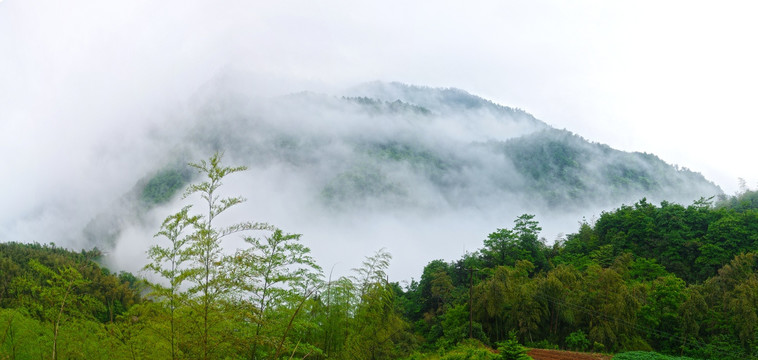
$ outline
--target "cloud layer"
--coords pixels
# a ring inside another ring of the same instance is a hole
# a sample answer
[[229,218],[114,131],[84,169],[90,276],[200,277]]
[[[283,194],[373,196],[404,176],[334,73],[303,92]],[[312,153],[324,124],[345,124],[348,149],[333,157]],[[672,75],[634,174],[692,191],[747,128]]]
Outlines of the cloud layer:
[[253,73],[254,82],[245,82],[247,94],[264,97],[304,90],[331,93],[355,83],[377,79],[462,88],[504,104],[524,108],[551,124],[621,149],[652,152],[666,160],[701,171],[730,192],[736,191],[736,176],[745,177],[752,186],[758,175],[752,164],[756,87],[756,53],[748,46],[757,26],[752,19],[753,5],[733,3],[718,6],[644,3],[628,5],[598,3],[581,6],[542,1],[514,5],[497,2],[470,4],[384,2],[368,5],[345,1],[321,3],[294,1],[274,4],[239,1],[134,1],[109,3],[81,0],[63,2],[6,0],[0,3],[0,151],[5,161],[1,185],[0,234],[7,241],[18,237],[43,242],[73,238],[92,215],[114,205],[114,195],[126,193],[162,157],[173,158],[179,145],[156,142],[193,116],[193,95],[213,84],[208,80],[237,72]]

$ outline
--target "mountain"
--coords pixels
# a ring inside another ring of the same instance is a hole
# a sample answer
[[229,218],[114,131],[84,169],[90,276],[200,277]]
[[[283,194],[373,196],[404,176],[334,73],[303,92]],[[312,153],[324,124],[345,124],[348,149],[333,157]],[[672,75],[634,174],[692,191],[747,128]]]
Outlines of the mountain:
[[[200,121],[192,142],[208,144],[250,159],[255,163],[284,163],[299,167],[300,172],[316,172],[308,177],[319,184],[321,199],[331,206],[343,207],[358,204],[422,206],[487,206],[486,202],[526,198],[540,206],[574,208],[597,202],[616,204],[645,197],[689,202],[700,197],[719,194],[722,190],[699,174],[672,166],[651,154],[621,152],[601,144],[592,143],[567,131],[554,129],[524,111],[499,105],[457,89],[440,89],[376,82],[349,89],[341,97],[303,93],[278,98],[248,110],[243,104],[219,106],[220,100],[210,100],[199,108],[204,117],[217,120],[213,122]],[[430,203],[429,195],[440,201]],[[238,110],[228,117],[230,108]]]
[[[591,142],[566,130],[555,129],[522,110],[500,105],[458,89],[429,88],[395,83],[374,82],[360,85],[332,95],[304,92],[269,98],[255,97],[220,80],[207,86],[195,95],[187,117],[177,126],[155,138],[171,137],[173,159],[169,165],[156,162],[154,174],[146,174],[122,203],[135,203],[135,193],[141,205],[131,207],[129,212],[136,214],[171,198],[191,178],[176,164],[204,158],[216,151],[224,151],[231,163],[249,165],[252,175],[246,189],[256,189],[254,200],[261,206],[296,214],[296,208],[306,208],[335,216],[357,213],[391,213],[436,214],[469,209],[480,212],[545,213],[575,212],[632,203],[642,198],[688,203],[700,198],[722,194],[721,189],[698,173],[670,165],[652,154],[622,152],[605,145]],[[124,223],[124,212],[112,212],[92,221],[88,227],[88,236],[93,243],[104,237],[96,230],[100,228],[114,229],[114,219]]]

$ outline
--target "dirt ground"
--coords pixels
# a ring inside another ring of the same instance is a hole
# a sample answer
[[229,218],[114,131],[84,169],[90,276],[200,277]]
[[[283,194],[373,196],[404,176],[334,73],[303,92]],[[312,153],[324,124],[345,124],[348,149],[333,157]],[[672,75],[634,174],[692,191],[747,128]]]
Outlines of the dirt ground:
[[527,354],[535,360],[610,360],[613,355],[608,355],[592,353],[584,353],[565,351],[537,349],[530,349]]

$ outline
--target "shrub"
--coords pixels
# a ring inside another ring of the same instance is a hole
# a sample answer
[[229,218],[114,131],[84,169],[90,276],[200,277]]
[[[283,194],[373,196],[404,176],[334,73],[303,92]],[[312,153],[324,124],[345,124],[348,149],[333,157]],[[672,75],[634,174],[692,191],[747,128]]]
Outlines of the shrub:
[[533,359],[528,356],[526,348],[520,345],[516,337],[516,333],[512,331],[509,335],[511,339],[501,342],[497,342],[499,353],[503,360],[522,360]]
[[559,346],[550,342],[550,341],[549,341],[545,339],[535,342],[527,342],[526,345],[528,348],[545,349],[558,350]]
[[503,359],[501,356],[492,352],[481,343],[477,341],[464,341],[448,352],[440,360],[499,360]]
[[565,340],[566,345],[570,350],[581,351],[587,351],[590,347],[590,342],[585,335],[582,330],[578,330],[578,331],[570,333]]
[[682,357],[670,356],[652,352],[632,351],[634,352],[627,352],[618,354],[613,357],[613,360],[695,360],[688,357]]

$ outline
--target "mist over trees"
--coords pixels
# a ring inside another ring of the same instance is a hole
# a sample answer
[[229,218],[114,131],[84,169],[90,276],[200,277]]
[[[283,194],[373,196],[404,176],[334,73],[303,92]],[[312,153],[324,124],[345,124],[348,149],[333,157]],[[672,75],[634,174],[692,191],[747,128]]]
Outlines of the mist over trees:
[[[642,198],[684,203],[722,193],[720,189],[697,173],[667,164],[652,154],[622,152],[590,141],[564,130],[555,129],[522,110],[499,105],[457,89],[441,89],[380,82],[364,84],[332,95],[304,92],[270,98],[249,96],[245,86],[220,77],[196,93],[182,120],[168,130],[158,126],[150,135],[166,151],[145,161],[155,170],[137,174],[134,187],[113,195],[116,202],[88,220],[85,228],[83,246],[113,250],[141,242],[162,220],[161,207],[176,206],[180,188],[192,180],[192,170],[183,165],[202,155],[224,149],[228,158],[250,166],[251,171],[230,186],[259,203],[273,204],[266,209],[245,203],[241,206],[256,216],[307,230],[310,245],[323,259],[331,251],[316,245],[353,236],[362,230],[345,225],[368,219],[400,230],[393,235],[399,241],[385,245],[393,249],[414,241],[425,241],[415,233],[429,233],[439,226],[424,230],[424,224],[445,223],[457,218],[462,233],[491,231],[497,224],[526,212],[541,216],[550,238],[582,216],[592,216],[623,203],[632,203]],[[459,251],[458,238],[447,231],[428,236],[440,240],[439,252],[429,257],[452,257]],[[371,251],[369,244],[381,240],[381,231],[373,231],[358,252]],[[396,258],[405,270],[420,265],[403,256]],[[427,248],[433,245],[427,242],[418,245]]]
[[[740,357],[755,353],[752,273],[757,230],[751,192],[729,198],[698,173],[667,164],[652,154],[622,152],[551,127],[523,111],[498,105],[456,89],[435,89],[392,83],[369,83],[335,95],[299,93],[267,99],[250,98],[235,90],[198,92],[184,127],[154,129],[164,155],[150,159],[152,171],[138,174],[134,186],[113,197],[112,205],[92,218],[82,232],[83,243],[94,250],[75,253],[50,245],[5,243],[0,254],[0,354],[13,358],[159,358],[182,359],[262,358],[377,359],[454,357],[475,353],[485,357],[523,356],[524,346],[612,352],[647,350],[694,356]],[[556,228],[555,218],[624,203],[551,243],[542,236],[544,227]],[[440,249],[458,247],[456,241],[472,243],[457,261],[437,260]],[[398,283],[389,269],[392,259],[400,259],[406,281]],[[112,274],[105,266],[122,268],[144,263],[143,272]],[[494,217],[500,220],[484,232],[468,230],[472,220],[488,225]],[[311,230],[313,226],[324,233],[304,236],[284,228]],[[184,165],[199,153],[216,153],[210,159]],[[354,270],[338,269],[340,258],[350,265]],[[138,256],[123,255],[126,249],[141,252]],[[227,167],[225,161],[249,165]],[[33,347],[29,335],[41,339]],[[355,232],[343,230],[351,222]]]
[[[526,347],[608,352],[651,351],[702,358],[738,359],[758,355],[758,307],[754,300],[758,287],[758,233],[753,191],[717,200],[703,198],[687,206],[663,201],[658,207],[645,200],[601,214],[597,221],[580,223],[578,231],[549,246],[540,235],[541,227],[536,216],[524,213],[482,239],[480,250],[463,254],[458,261],[434,260],[424,267],[421,278],[404,284],[389,281],[387,273],[393,255],[382,249],[367,257],[351,276],[333,277],[324,273],[298,235],[287,233],[267,223],[222,220],[246,199],[239,196],[227,196],[222,184],[246,168],[225,166],[219,153],[193,165],[199,178],[186,187],[185,202],[197,194],[202,200],[167,216],[157,232],[146,271],[159,275],[158,281],[146,282],[128,273],[113,274],[95,262],[103,256],[98,249],[77,253],[50,245],[0,243],[0,355],[15,359],[39,358],[262,359],[294,358],[335,359],[452,359],[462,355],[483,358],[523,358]],[[243,235],[245,242],[237,251],[222,251],[224,238],[233,234]]]

